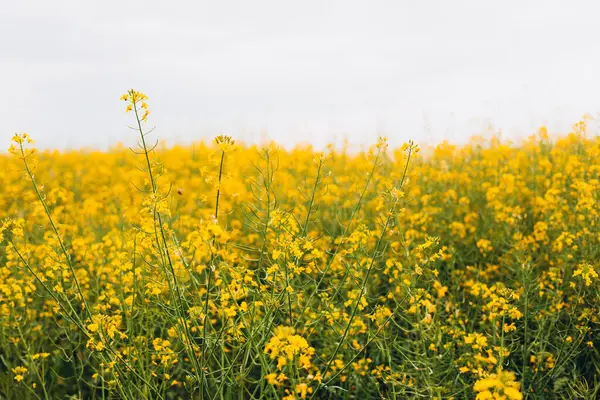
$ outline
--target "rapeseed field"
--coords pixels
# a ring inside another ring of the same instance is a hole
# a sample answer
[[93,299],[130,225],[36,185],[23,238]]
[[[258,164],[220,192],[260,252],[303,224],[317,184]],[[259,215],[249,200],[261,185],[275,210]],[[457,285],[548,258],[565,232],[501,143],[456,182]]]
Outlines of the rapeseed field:
[[589,117],[583,118],[568,135],[551,140],[545,128],[517,144],[496,138],[475,138],[465,145],[442,144],[421,150],[414,141],[392,150],[384,137],[361,153],[331,146],[321,153],[307,145],[286,150],[273,143],[257,146],[240,145],[229,136],[217,136],[213,143],[168,148],[158,145],[159,132],[153,132],[147,95],[130,89],[122,98],[133,129],[125,142],[139,141],[136,148],[115,147],[109,151],[36,151],[32,135],[16,133],[8,153],[0,157],[0,399],[480,399],[597,398],[600,390],[600,347],[598,273],[600,262],[600,140],[588,134]]

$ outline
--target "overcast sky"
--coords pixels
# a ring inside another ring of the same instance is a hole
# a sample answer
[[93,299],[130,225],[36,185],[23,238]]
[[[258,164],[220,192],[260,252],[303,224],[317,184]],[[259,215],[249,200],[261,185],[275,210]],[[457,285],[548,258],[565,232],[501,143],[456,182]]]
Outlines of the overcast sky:
[[222,132],[253,143],[268,137],[286,145],[307,141],[319,145],[346,137],[355,144],[372,143],[378,134],[386,134],[395,144],[411,137],[423,143],[448,139],[461,142],[491,121],[508,136],[528,134],[542,122],[555,130],[566,130],[582,113],[600,111],[600,4],[596,1],[487,1],[483,0],[337,1],[120,1],[1,0],[0,5],[0,140],[7,149],[12,133],[27,131],[44,147],[68,148],[86,146],[105,147],[117,142],[134,143],[133,133],[126,128],[130,115],[125,115],[119,96],[131,86],[150,95],[151,121],[161,138],[172,144],[210,138]]

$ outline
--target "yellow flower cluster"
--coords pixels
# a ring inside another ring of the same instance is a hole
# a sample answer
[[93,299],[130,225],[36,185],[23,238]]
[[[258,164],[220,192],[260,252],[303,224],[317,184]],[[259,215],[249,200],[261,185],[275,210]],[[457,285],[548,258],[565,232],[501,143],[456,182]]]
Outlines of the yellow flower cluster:
[[476,400],[490,400],[494,399],[501,400],[519,400],[523,399],[523,396],[519,389],[521,385],[516,380],[515,374],[508,371],[499,370],[498,373],[491,374],[487,377],[477,381],[474,386],[474,389],[477,393]]
[[146,122],[150,114],[149,107],[147,102],[148,96],[141,92],[137,91],[131,88],[129,91],[121,96],[120,100],[127,102],[126,112],[134,111],[141,121]]
[[280,326],[275,329],[274,335],[265,346],[264,352],[269,355],[271,359],[277,359],[277,367],[281,370],[289,361],[293,361],[297,356],[298,367],[308,370],[311,368],[311,359],[314,353],[314,349],[308,345],[308,341],[295,333],[295,329],[291,327]]

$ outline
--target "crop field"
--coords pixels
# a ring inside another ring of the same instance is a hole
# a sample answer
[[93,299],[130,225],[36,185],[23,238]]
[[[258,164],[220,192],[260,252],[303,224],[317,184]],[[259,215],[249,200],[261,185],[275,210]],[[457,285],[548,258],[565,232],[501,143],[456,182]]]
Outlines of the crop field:
[[394,150],[384,137],[360,153],[331,146],[320,152],[307,145],[287,150],[274,144],[244,145],[225,135],[217,136],[212,143],[170,147],[156,145],[162,127],[153,132],[148,98],[132,89],[121,97],[133,129],[125,142],[139,145],[102,151],[35,151],[35,132],[15,134],[8,153],[0,157],[0,399],[500,399],[597,399],[600,392],[600,347],[598,273],[600,262],[600,140],[588,133],[588,116],[574,125],[571,134],[551,139],[544,127],[518,144],[493,138],[474,138],[466,145],[442,143],[433,148],[420,148],[416,140]]

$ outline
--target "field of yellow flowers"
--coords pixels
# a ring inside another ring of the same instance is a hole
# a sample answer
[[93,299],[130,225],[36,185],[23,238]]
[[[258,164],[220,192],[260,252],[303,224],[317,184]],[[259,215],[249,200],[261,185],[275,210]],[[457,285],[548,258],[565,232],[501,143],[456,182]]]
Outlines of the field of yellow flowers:
[[600,391],[600,346],[598,276],[600,249],[600,140],[587,134],[587,118],[576,124],[571,134],[551,141],[544,128],[518,145],[495,139],[475,139],[462,147],[446,143],[422,151],[412,142],[392,151],[383,137],[366,152],[330,148],[320,153],[308,146],[286,150],[273,145],[241,146],[228,136],[218,136],[213,144],[166,148],[156,145],[157,135],[150,130],[147,96],[131,90],[122,97],[139,146],[101,151],[37,152],[28,134],[15,134],[8,154],[0,156],[0,399],[371,399],[480,399],[597,398]]

